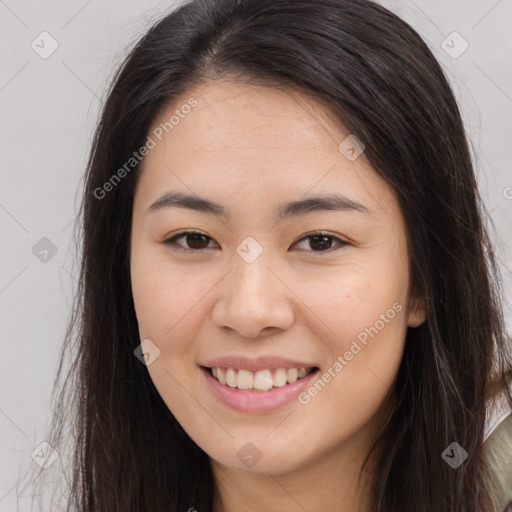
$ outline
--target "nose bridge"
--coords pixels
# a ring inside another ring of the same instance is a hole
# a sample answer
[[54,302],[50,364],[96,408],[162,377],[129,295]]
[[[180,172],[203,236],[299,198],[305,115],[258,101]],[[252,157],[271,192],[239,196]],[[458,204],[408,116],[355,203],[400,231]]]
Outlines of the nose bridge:
[[[234,271],[230,294],[234,294],[237,299],[244,299],[244,304],[250,304],[259,303],[259,307],[263,307],[267,299],[273,294],[279,293],[270,281],[273,276],[268,267],[272,267],[271,258],[271,249],[267,246],[264,248],[262,244],[249,237],[237,247],[236,252],[233,256]],[[241,297],[237,297],[240,293]]]
[[238,331],[245,337],[256,337],[261,330],[269,327],[288,328],[293,321],[293,313],[290,302],[286,296],[287,288],[283,286],[270,269],[275,266],[270,247],[264,247],[253,239],[240,243],[232,257],[232,271],[226,276],[220,297],[214,312],[215,323],[220,327],[229,327]]

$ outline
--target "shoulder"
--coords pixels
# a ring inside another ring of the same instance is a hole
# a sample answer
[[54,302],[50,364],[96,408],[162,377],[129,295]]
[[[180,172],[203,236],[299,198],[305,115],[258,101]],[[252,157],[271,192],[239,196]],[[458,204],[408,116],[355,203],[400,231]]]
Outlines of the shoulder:
[[488,399],[487,404],[486,419],[484,441],[486,441],[489,437],[505,419],[512,415],[512,407],[509,395],[512,395],[512,378],[509,381],[509,391],[508,395],[504,388],[494,388],[492,396]]
[[[484,455],[491,470],[492,480],[489,485],[496,501],[495,512],[512,512],[512,407],[509,396],[504,388],[488,403],[484,445]],[[510,390],[512,395],[512,387]]]

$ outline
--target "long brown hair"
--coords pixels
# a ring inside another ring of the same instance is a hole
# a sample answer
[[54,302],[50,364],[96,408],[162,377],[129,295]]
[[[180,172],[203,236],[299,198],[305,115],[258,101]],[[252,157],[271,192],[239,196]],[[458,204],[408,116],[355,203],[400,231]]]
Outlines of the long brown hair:
[[[324,100],[350,133],[355,133],[364,144],[369,162],[395,191],[406,223],[413,293],[425,299],[429,316],[422,326],[408,330],[402,362],[393,391],[393,411],[372,449],[377,461],[372,490],[372,510],[380,512],[489,512],[491,499],[483,450],[485,402],[493,375],[503,389],[511,365],[503,329],[500,277],[486,227],[487,215],[481,201],[460,113],[444,72],[422,39],[410,26],[383,7],[368,0],[193,0],[182,5],[154,25],[129,53],[113,80],[92,144],[79,220],[83,256],[74,312],[63,348],[56,388],[68,356],[70,367],[56,403],[49,444],[60,447],[66,417],[72,425],[72,468],[68,506],[82,512],[211,510],[214,485],[208,457],[186,434],[158,394],[145,367],[133,354],[140,341],[132,301],[129,267],[129,246],[133,197],[137,179],[137,165],[101,199],[97,192],[146,140],[152,121],[163,107],[198,84],[221,77],[306,89]],[[467,460],[454,470],[440,456],[454,440],[468,452]]]

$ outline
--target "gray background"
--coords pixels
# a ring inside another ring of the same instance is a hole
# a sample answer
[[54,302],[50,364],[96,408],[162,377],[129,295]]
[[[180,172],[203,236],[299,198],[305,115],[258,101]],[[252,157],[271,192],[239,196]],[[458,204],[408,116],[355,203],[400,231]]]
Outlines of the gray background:
[[[170,1],[123,1],[76,0],[64,2],[0,0],[0,120],[1,161],[0,224],[2,235],[0,286],[2,353],[0,360],[0,511],[16,510],[16,486],[34,463],[30,453],[45,439],[50,417],[50,397],[57,366],[57,358],[68,320],[78,269],[72,235],[82,177],[91,138],[108,82],[121,58],[147,28],[174,4]],[[512,0],[391,0],[380,2],[404,18],[422,35],[446,70],[463,111],[465,123],[472,142],[482,194],[497,229],[498,249],[507,295],[506,314],[509,331],[511,324],[512,217],[511,124],[512,104]],[[30,497],[20,497],[18,503],[21,511],[29,510]],[[53,54],[47,56],[52,44],[59,44]]]

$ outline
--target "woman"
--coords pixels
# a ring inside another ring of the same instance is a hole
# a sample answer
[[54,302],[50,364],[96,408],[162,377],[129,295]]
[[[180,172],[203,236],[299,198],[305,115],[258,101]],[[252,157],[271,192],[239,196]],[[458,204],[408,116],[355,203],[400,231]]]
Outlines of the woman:
[[62,392],[49,443],[58,447],[69,399],[76,405],[71,507],[84,511],[289,510],[502,512],[512,500],[510,480],[511,438],[510,354],[503,330],[500,283],[459,110],[442,69],[416,31],[384,8],[368,0],[321,0],[302,2],[279,0],[194,0],[178,8],[151,28],[130,53],[115,78],[93,142],[83,201],[83,263],[75,319],[79,328],[71,375],[78,380]]

